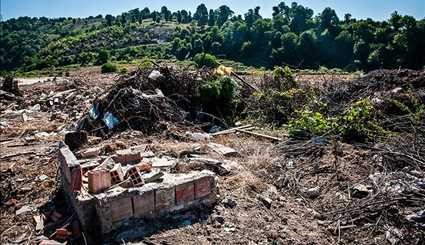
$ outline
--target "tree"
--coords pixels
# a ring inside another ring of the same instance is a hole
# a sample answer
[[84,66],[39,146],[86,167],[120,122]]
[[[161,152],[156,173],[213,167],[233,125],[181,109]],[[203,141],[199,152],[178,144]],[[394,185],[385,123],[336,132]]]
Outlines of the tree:
[[208,19],[208,26],[214,26],[216,22],[216,18],[215,13],[213,9],[210,9]]
[[108,14],[105,16],[106,21],[106,25],[109,26],[111,26],[114,20],[114,17],[112,15]]
[[222,7],[221,5],[217,11],[216,9],[217,13],[217,22],[218,26],[222,26],[234,13],[228,6],[224,5],[222,5]]
[[162,18],[166,20],[166,21],[170,21],[172,20],[172,16],[171,11],[170,12],[166,6],[162,6],[164,7],[161,7],[161,14]]
[[199,26],[203,26],[207,24],[208,22],[208,10],[204,4],[200,4],[197,8],[195,13],[193,17],[193,19],[197,20]]
[[366,67],[368,58],[370,53],[370,45],[363,40],[361,39],[354,44],[354,51],[353,49],[354,58],[358,61],[355,61],[361,65],[361,66]]
[[102,49],[98,51],[98,55],[96,64],[99,65],[104,64],[108,62],[110,58],[110,54],[107,50],[103,49]]

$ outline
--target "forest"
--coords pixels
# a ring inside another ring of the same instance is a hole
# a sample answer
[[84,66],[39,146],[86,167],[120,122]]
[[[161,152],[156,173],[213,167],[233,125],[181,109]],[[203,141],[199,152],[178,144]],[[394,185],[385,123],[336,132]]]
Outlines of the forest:
[[172,12],[165,5],[158,11],[152,11],[148,8],[134,9],[117,16],[107,15],[91,16],[87,18],[42,18],[21,17],[1,22],[0,53],[0,71],[27,71],[71,65],[79,65],[84,66],[102,64],[109,60],[116,61],[130,61],[137,58],[170,59],[189,60],[199,53],[209,53],[223,59],[227,59],[258,67],[271,68],[284,65],[299,69],[338,68],[348,71],[362,70],[367,71],[380,68],[399,68],[422,69],[425,64],[425,19],[418,20],[411,16],[403,16],[394,11],[387,21],[377,21],[370,19],[355,19],[349,13],[339,17],[333,9],[327,7],[321,12],[315,14],[312,9],[294,2],[289,5],[282,1],[278,6],[274,6],[272,18],[263,18],[260,7],[248,10],[244,15],[236,15],[228,6],[223,5],[216,9],[209,9],[204,4],[200,4],[193,13],[186,10]]

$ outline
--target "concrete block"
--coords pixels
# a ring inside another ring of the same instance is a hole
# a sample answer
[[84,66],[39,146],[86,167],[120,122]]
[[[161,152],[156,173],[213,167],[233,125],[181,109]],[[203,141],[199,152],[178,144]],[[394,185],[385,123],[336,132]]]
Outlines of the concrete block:
[[214,178],[211,176],[207,176],[196,180],[195,183],[195,198],[198,199],[208,196],[213,190]]
[[111,220],[113,224],[114,223],[125,219],[131,218],[133,215],[132,199],[130,197],[126,197],[124,198],[114,199],[110,201]]
[[92,193],[98,193],[103,191],[108,188],[112,185],[110,172],[104,169],[95,169],[97,170],[92,170],[88,172],[88,184],[89,192]]
[[79,166],[77,159],[70,149],[69,150],[68,146],[64,146],[59,149],[58,156],[58,158],[60,162],[60,166],[62,173],[66,179],[67,183],[71,183],[71,175],[70,168],[74,167]]
[[187,203],[194,200],[195,196],[195,186],[193,182],[188,182],[190,183],[184,183],[179,185],[175,187],[175,192],[176,204],[179,205]]
[[155,192],[152,190],[144,192],[143,192],[133,196],[132,201],[133,199],[134,216],[137,218],[152,218],[154,214],[155,208]]

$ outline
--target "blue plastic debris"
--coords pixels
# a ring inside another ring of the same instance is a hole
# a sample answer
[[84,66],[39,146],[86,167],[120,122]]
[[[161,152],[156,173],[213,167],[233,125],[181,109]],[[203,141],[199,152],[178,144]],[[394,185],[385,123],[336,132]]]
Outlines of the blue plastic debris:
[[96,120],[98,119],[100,113],[99,109],[99,105],[98,104],[94,104],[89,111],[89,115],[91,119]]
[[102,120],[103,120],[103,121],[109,129],[113,129],[114,127],[118,125],[119,121],[117,117],[115,117],[112,113],[108,112],[104,114],[104,116]]

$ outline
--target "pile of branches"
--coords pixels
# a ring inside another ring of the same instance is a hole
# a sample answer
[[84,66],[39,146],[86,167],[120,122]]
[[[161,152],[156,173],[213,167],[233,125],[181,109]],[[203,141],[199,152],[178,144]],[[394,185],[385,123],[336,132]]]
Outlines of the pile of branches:
[[91,134],[103,137],[108,137],[114,132],[128,129],[139,130],[148,134],[163,131],[169,123],[185,125],[189,112],[192,110],[194,98],[199,95],[199,88],[201,81],[213,75],[209,70],[187,71],[175,70],[169,67],[159,67],[155,71],[158,75],[155,77],[151,77],[153,69],[140,69],[128,75],[120,77],[111,89],[105,94],[94,100],[92,107],[79,122],[77,126],[77,130],[83,130]]

